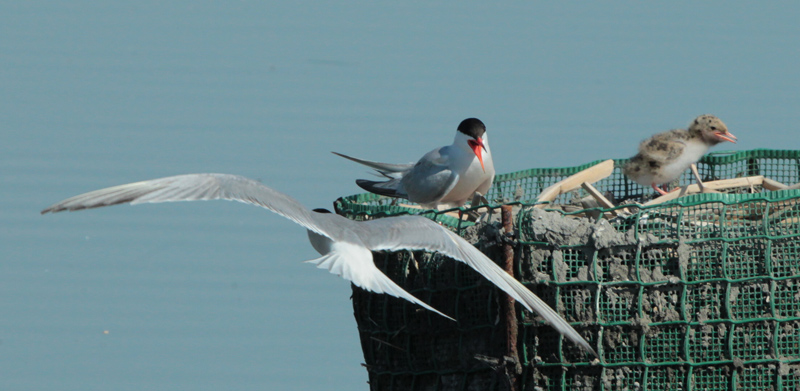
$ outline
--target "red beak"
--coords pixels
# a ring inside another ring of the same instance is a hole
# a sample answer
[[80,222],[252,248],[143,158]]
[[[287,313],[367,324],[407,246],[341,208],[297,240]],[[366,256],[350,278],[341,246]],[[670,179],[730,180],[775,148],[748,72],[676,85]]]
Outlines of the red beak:
[[474,140],[468,140],[468,143],[477,157],[479,161],[484,172],[485,170],[484,163],[482,157],[482,149],[484,150],[486,149],[483,143],[481,138],[478,138]]
[[720,139],[734,143],[736,143],[737,137],[730,133],[729,132],[725,133],[717,131],[713,133]]

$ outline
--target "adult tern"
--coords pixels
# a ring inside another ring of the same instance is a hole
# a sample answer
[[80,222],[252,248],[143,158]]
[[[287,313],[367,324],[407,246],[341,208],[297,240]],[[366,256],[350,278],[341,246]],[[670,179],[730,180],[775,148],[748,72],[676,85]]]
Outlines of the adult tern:
[[641,143],[639,147],[639,151],[623,168],[623,173],[634,181],[644,186],[650,186],[662,195],[666,194],[665,190],[660,189],[656,185],[668,183],[678,178],[687,168],[691,169],[702,190],[703,184],[696,167],[696,162],[713,146],[725,141],[736,143],[737,138],[729,132],[725,124],[718,118],[712,115],[701,115],[694,120],[688,129],[676,129],[654,135]]
[[403,198],[420,204],[426,208],[435,209],[440,205],[447,207],[461,207],[477,193],[483,197],[491,187],[495,174],[491,152],[484,123],[477,118],[467,118],[459,124],[453,143],[433,150],[427,153],[416,164],[392,164],[369,161],[334,152],[337,155],[372,168],[390,180],[381,182],[360,179],[355,182],[365,190],[380,195]]
[[311,244],[322,256],[308,262],[342,277],[362,288],[377,293],[384,293],[410,301],[447,318],[452,319],[407,292],[382,273],[374,264],[372,251],[422,250],[439,253],[465,263],[530,310],[537,313],[562,334],[591,353],[597,355],[589,344],[559,315],[523,285],[462,238],[433,221],[420,216],[401,216],[361,222],[352,221],[339,215],[309,210],[293,198],[253,180],[236,175],[204,173],[173,176],[110,187],[75,196],[59,202],[45,209],[41,213],[79,210],[126,203],[132,204],[222,199],[237,201],[263,207],[291,220],[307,229]]

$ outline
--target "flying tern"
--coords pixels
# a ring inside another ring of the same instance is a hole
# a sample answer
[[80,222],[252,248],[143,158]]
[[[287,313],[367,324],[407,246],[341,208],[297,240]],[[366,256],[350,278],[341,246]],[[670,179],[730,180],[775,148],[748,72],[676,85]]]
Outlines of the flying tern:
[[654,135],[640,144],[638,154],[631,158],[623,168],[623,173],[634,181],[644,186],[650,186],[662,195],[667,193],[656,185],[668,183],[678,178],[688,168],[690,167],[702,190],[703,184],[696,167],[696,162],[713,146],[725,141],[736,143],[737,138],[729,132],[725,124],[718,118],[712,115],[701,115],[692,122],[688,129],[676,129]]
[[484,123],[477,118],[467,118],[459,124],[453,143],[433,150],[427,153],[416,164],[392,164],[369,161],[334,152],[337,155],[375,169],[380,174],[389,180],[381,182],[360,179],[355,182],[366,191],[385,196],[404,198],[420,204],[426,208],[435,209],[440,205],[447,207],[461,207],[477,193],[481,196],[485,196],[492,184],[495,174],[494,166]]
[[205,173],[173,176],[110,187],[71,197],[44,209],[41,213],[79,210],[128,203],[133,204],[222,199],[237,201],[263,207],[293,221],[307,229],[310,243],[322,256],[308,262],[350,281],[358,287],[377,293],[384,293],[410,301],[447,318],[451,318],[411,295],[382,273],[374,264],[372,251],[420,250],[439,253],[465,263],[530,310],[538,314],[563,335],[596,356],[595,351],[562,317],[524,286],[464,239],[429,219],[419,216],[403,216],[356,222],[335,214],[309,210],[293,198],[253,180],[237,175]]

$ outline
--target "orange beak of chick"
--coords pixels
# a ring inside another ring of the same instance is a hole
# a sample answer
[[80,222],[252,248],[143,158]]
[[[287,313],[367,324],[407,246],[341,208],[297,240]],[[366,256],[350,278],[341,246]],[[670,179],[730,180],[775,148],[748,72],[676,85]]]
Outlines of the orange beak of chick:
[[482,157],[482,150],[486,150],[485,146],[481,138],[476,139],[467,141],[470,146],[478,159],[484,172],[485,170],[484,163]]
[[715,136],[722,140],[728,141],[734,143],[736,143],[737,137],[732,134],[733,133],[727,132],[715,131],[717,132],[714,132]]

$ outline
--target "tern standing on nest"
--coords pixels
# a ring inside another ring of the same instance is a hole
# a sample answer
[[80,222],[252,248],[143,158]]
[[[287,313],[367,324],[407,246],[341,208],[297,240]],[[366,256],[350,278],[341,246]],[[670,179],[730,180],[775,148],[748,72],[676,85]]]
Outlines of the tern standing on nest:
[[469,118],[462,121],[458,127],[453,143],[433,150],[427,153],[416,164],[394,164],[374,162],[360,159],[334,152],[340,156],[372,168],[389,180],[381,182],[359,179],[356,184],[367,191],[384,196],[404,198],[417,203],[428,209],[436,209],[440,206],[449,208],[462,206],[476,195],[485,196],[492,184],[495,174],[491,152],[484,123],[477,118]]

